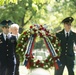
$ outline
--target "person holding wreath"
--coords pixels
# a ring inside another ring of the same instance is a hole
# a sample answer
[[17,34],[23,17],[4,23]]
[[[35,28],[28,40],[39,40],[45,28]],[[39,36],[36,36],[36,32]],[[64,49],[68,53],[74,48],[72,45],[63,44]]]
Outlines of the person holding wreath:
[[61,31],[57,33],[56,34],[56,35],[59,39],[61,42],[61,46],[62,52],[61,50],[60,60],[62,64],[59,68],[60,69],[55,70],[55,74],[53,75],[63,75],[63,72],[66,65],[68,71],[68,75],[74,75],[74,62],[75,56],[73,48],[74,42],[76,45],[76,33],[71,30],[72,23],[74,19],[72,18],[74,17],[66,17],[66,18],[62,20],[62,22],[64,25],[64,29]]

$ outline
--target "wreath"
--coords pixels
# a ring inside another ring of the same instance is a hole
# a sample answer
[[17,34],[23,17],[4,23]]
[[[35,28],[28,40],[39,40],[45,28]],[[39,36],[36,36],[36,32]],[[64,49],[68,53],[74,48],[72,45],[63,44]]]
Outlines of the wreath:
[[[45,69],[47,69],[53,66],[55,66],[55,65],[59,59],[59,58],[61,51],[60,42],[56,36],[50,34],[49,30],[48,30],[44,27],[41,25],[32,25],[34,26],[30,26],[29,30],[25,31],[23,31],[18,40],[17,47],[16,46],[16,51],[20,57],[20,59],[22,62],[25,58],[25,62],[24,63],[27,68],[36,68],[41,67]],[[37,36],[38,37],[39,36],[41,38],[43,38],[46,45],[46,46],[49,50],[50,56],[49,54],[45,60],[41,60],[37,59],[39,60],[35,59],[35,58],[32,53],[33,47],[34,47],[34,43]],[[51,47],[52,50],[50,50]]]

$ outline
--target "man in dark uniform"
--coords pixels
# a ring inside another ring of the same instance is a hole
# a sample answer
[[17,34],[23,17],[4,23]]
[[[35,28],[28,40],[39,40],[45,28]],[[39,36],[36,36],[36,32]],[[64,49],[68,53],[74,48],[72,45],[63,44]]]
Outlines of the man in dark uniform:
[[74,42],[76,45],[76,33],[74,33],[71,29],[71,23],[72,23],[74,19],[72,17],[69,17],[65,18],[62,22],[64,25],[64,29],[61,31],[57,33],[56,34],[56,35],[59,39],[61,42],[61,46],[62,52],[61,50],[60,60],[62,64],[59,68],[58,70],[55,70],[55,74],[53,75],[63,75],[64,67],[66,66],[68,71],[68,75],[74,75],[74,61],[75,57],[73,48]]
[[[10,33],[15,36],[18,41],[19,35],[20,37],[19,30],[19,25],[14,23],[14,25],[13,23],[10,27]],[[20,75],[19,70],[20,60],[19,56],[15,51],[15,55],[16,59],[15,59],[16,61],[15,66],[16,64],[15,75]]]
[[4,20],[1,22],[2,28],[2,33],[0,35],[0,75],[14,75],[14,54],[17,42],[16,41],[16,37],[10,34],[9,31],[9,26],[10,26],[12,22],[10,20],[6,21],[8,20]]

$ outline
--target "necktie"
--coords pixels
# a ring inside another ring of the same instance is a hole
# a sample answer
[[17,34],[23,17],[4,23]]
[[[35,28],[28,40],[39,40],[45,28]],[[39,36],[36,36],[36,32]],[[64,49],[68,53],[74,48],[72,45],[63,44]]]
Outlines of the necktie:
[[68,33],[66,33],[66,38],[68,41]]
[[8,36],[6,34],[6,43],[8,40]]

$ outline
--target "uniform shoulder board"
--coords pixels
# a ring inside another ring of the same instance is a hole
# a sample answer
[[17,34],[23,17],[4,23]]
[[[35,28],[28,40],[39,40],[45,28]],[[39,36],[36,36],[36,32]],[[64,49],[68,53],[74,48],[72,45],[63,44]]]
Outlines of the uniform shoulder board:
[[0,33],[0,37],[1,35],[3,33]]
[[1,34],[3,33],[0,33],[0,38],[3,36]]
[[63,30],[59,30],[55,33],[59,33]]

